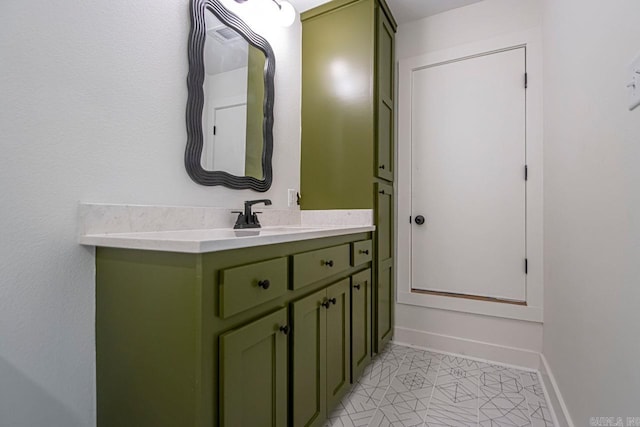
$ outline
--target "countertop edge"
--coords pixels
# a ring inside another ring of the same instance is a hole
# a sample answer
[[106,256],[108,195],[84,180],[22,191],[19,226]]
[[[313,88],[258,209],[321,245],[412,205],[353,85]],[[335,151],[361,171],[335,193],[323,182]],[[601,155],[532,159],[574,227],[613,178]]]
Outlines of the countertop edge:
[[[254,236],[209,240],[193,240],[136,238],[135,233],[128,233],[123,237],[120,233],[104,234],[88,234],[79,236],[79,243],[86,246],[105,247],[125,249],[130,249],[185,253],[206,253],[283,243],[361,233],[371,232],[375,231],[375,226],[369,225],[360,226],[318,227],[317,229],[278,234],[261,236]],[[153,233],[138,233],[143,236]]]

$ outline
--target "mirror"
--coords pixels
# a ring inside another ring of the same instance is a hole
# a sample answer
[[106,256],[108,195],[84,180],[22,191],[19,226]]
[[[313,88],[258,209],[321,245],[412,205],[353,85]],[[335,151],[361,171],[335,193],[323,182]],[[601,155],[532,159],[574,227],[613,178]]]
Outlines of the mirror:
[[187,122],[188,139],[185,155],[185,166],[190,177],[196,182],[203,185],[221,185],[236,189],[251,189],[262,192],[269,190],[272,180],[271,160],[273,148],[272,134],[275,61],[272,49],[266,40],[252,31],[246,24],[223,6],[219,0],[191,0],[191,31],[189,41],[189,60]]

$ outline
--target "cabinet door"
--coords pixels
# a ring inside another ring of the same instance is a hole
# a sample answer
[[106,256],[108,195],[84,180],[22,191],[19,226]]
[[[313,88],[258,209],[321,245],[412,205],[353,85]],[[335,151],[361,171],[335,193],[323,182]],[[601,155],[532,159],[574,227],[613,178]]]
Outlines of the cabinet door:
[[350,366],[351,362],[350,353],[350,279],[347,278],[327,288],[327,300],[332,304],[326,308],[326,334],[326,380],[327,404],[328,408],[333,408],[340,401],[350,384]]
[[371,359],[371,269],[368,269],[351,277],[351,382],[354,383],[360,376],[365,367]]
[[376,225],[377,229],[376,236],[376,274],[375,305],[376,311],[375,330],[375,349],[378,353],[391,338],[393,331],[393,314],[394,294],[393,265],[393,188],[389,185],[377,183],[376,188],[377,201],[376,206]]
[[326,290],[323,289],[291,304],[292,316],[292,388],[292,426],[322,426],[326,412],[326,388],[325,384],[326,350]]
[[302,132],[301,155],[301,209],[370,209],[373,202],[370,191],[373,173],[371,169],[375,161],[374,137],[375,133],[374,123],[375,119],[374,87],[375,53],[373,48],[375,41],[375,10],[373,1],[341,1],[325,6],[326,11],[322,13],[310,12],[302,15]]
[[375,251],[377,263],[393,257],[393,235],[394,231],[393,226],[393,188],[389,185],[376,183],[376,210],[375,214],[376,226],[376,249]]
[[287,335],[283,327],[287,326],[287,313],[285,307],[245,326],[226,333],[220,337],[220,405],[221,417],[220,425],[226,427],[248,427],[267,426],[279,427],[287,424]]
[[394,32],[382,9],[378,7],[377,14],[377,26],[376,43],[377,57],[376,70],[377,98],[376,102],[377,114],[377,160],[376,177],[393,182],[394,174],[394,146],[393,142],[394,134],[394,42]]
[[384,348],[393,335],[393,330],[394,324],[393,320],[394,302],[393,259],[389,259],[378,264],[377,279],[378,285],[377,294],[376,351],[378,353]]

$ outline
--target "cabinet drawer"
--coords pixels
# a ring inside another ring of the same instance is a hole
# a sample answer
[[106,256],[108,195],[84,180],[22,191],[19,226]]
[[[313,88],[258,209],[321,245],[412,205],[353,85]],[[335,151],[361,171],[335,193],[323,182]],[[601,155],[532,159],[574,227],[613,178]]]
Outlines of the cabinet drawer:
[[372,240],[366,240],[352,243],[352,255],[351,259],[352,261],[351,265],[356,266],[368,262],[372,260]]
[[288,263],[286,257],[276,259],[228,269],[222,270],[220,278],[220,307],[220,317],[226,318],[283,295],[287,291],[288,283]]
[[297,289],[348,269],[350,264],[350,244],[337,246],[299,254],[293,256],[293,276],[292,289]]

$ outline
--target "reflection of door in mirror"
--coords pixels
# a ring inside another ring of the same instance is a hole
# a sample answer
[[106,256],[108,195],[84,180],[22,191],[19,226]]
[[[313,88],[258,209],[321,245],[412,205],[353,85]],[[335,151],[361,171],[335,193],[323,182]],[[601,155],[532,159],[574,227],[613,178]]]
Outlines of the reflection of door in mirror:
[[204,169],[212,171],[224,171],[237,176],[251,176],[259,179],[263,178],[262,162],[263,140],[262,134],[264,89],[263,84],[265,58],[261,51],[249,45],[243,37],[232,29],[221,23],[213,14],[207,13],[206,17],[207,35],[205,43],[205,73],[204,90],[205,96],[202,122],[204,139],[201,162]]

